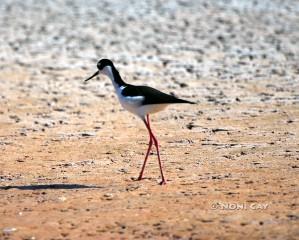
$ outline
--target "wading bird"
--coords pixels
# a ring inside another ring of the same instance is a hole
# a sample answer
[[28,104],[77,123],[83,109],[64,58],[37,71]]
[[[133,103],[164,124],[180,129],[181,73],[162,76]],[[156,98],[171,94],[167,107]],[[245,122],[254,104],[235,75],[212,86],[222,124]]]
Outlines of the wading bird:
[[141,171],[139,175],[138,180],[142,179],[147,160],[151,149],[153,144],[155,145],[157,153],[158,161],[160,169],[162,180],[160,184],[166,184],[166,180],[163,173],[162,165],[160,157],[159,147],[159,143],[152,130],[150,124],[150,120],[149,115],[160,111],[166,108],[168,105],[178,103],[186,103],[193,104],[193,102],[188,101],[180,99],[162,92],[156,89],[146,86],[136,86],[129,84],[125,83],[121,77],[118,71],[115,67],[112,61],[107,59],[101,59],[97,64],[98,71],[84,81],[87,81],[95,77],[100,74],[104,74],[110,78],[115,89],[119,101],[123,108],[141,118],[145,125],[148,131],[149,135],[149,142],[148,147],[143,164]]

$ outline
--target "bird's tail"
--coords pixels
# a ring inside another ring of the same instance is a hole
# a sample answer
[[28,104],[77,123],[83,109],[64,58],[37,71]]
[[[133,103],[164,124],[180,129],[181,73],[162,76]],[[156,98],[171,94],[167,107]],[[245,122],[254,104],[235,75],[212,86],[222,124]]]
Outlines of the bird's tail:
[[176,102],[177,103],[184,103],[193,104],[197,104],[195,102],[187,101],[188,100],[178,99],[177,97]]

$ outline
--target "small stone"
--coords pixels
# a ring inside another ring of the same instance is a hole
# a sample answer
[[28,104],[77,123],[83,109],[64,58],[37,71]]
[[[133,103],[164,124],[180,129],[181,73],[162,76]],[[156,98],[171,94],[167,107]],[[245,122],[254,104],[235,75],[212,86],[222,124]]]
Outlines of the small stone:
[[59,112],[64,112],[66,110],[62,108],[55,108],[52,110]]
[[180,87],[183,88],[188,87],[188,84],[184,83],[180,83]]
[[29,236],[31,237],[24,238],[24,240],[36,240],[36,237],[34,236]]
[[192,122],[189,123],[185,126],[190,130],[195,127],[194,123]]
[[84,132],[80,134],[82,137],[93,137],[97,135],[93,132]]
[[18,230],[16,229],[18,228],[12,227],[7,227],[3,229],[3,233],[6,234],[10,234]]
[[57,198],[59,199],[58,200],[62,202],[66,201],[68,199],[66,197],[62,196]]
[[104,198],[107,200],[112,200],[114,197],[115,196],[111,193],[106,193],[105,195],[104,193]]

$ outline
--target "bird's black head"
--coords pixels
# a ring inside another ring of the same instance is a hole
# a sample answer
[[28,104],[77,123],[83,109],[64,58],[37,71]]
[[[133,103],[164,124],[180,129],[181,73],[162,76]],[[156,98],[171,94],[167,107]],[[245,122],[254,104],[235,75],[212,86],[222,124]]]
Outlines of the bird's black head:
[[102,59],[97,63],[97,67],[100,71],[104,69],[103,68],[107,66],[111,66],[111,67],[113,66],[113,62],[111,60],[107,59]]
[[106,74],[107,76],[107,69],[103,69],[106,67],[110,67],[113,68],[114,66],[112,61],[108,59],[101,59],[97,64],[98,71],[95,73],[90,77],[85,80],[85,82],[88,81],[93,78],[100,74]]

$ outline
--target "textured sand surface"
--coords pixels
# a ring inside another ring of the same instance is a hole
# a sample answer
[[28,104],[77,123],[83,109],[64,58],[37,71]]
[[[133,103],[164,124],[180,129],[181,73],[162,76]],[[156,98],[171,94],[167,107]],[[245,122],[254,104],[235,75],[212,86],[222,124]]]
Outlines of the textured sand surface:
[[[299,239],[298,178],[299,156],[299,1],[224,1],[181,0],[173,1],[90,1],[33,1],[0,0],[0,239],[246,239]],[[141,121],[123,110],[118,103],[110,80],[104,77],[84,84],[82,80],[94,73],[97,60],[104,57],[112,59],[125,80],[133,84],[145,84],[198,103],[194,105],[176,105],[152,117],[152,126],[160,141],[162,159],[168,184],[164,186],[157,185],[160,179],[156,154],[150,156],[143,181],[135,181],[143,162],[148,140],[147,132]]]

